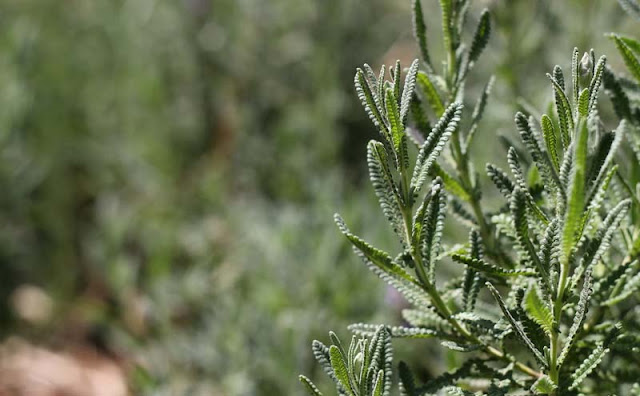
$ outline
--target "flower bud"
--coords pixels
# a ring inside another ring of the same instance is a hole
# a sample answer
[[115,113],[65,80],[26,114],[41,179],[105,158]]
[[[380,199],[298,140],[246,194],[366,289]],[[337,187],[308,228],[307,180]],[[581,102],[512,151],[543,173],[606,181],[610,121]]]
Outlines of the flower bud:
[[579,67],[579,76],[580,82],[582,87],[588,87],[592,76],[593,62],[591,57],[589,53],[585,52],[580,62]]

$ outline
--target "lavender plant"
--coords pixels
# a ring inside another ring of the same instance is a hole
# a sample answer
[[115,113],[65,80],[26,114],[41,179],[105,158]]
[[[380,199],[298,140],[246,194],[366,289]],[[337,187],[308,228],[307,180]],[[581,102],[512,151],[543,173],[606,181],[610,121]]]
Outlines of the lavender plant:
[[[398,326],[358,323],[349,327],[354,334],[348,348],[331,332],[331,346],[315,340],[312,346],[314,356],[334,381],[339,395],[391,395],[393,372],[391,339],[396,338],[437,338],[443,347],[467,355],[459,368],[419,385],[406,364],[397,365],[399,393],[408,396],[436,394],[469,395],[543,394],[554,395],[637,394],[640,390],[637,352],[640,336],[637,301],[640,278],[637,261],[640,254],[639,188],[638,87],[640,80],[639,44],[631,39],[612,36],[637,82],[616,75],[593,50],[582,55],[574,48],[568,77],[559,65],[548,74],[553,102],[547,113],[538,117],[520,112],[514,116],[520,143],[506,138],[508,171],[487,163],[486,174],[503,196],[503,206],[490,212],[482,198],[483,187],[473,165],[473,146],[494,80],[490,79],[471,111],[464,110],[465,82],[490,38],[491,20],[487,9],[481,15],[471,42],[464,45],[461,32],[467,20],[469,0],[440,0],[445,57],[441,73],[431,58],[421,1],[413,0],[413,20],[421,58],[413,62],[403,75],[400,63],[376,73],[367,65],[355,72],[356,91],[381,138],[367,145],[367,161],[372,184],[381,208],[402,247],[394,254],[377,249],[353,233],[338,214],[334,220],[357,254],[372,272],[399,291],[413,307],[402,312],[406,324]],[[447,245],[442,241],[445,215],[452,214],[470,229],[467,243]],[[604,81],[618,118],[611,130],[599,116],[598,96]],[[461,275],[443,281],[436,270],[440,264],[458,266]],[[323,394],[306,376],[299,377],[311,395]],[[632,148],[631,154],[619,149],[625,139]],[[625,0],[632,10],[640,10],[634,0]]]

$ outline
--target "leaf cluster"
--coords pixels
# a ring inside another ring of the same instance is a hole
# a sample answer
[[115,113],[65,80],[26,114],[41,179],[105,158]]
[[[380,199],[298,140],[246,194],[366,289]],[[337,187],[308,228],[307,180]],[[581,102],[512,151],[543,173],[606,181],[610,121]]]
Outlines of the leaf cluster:
[[[437,74],[430,55],[421,1],[413,1],[414,29],[422,60],[411,63],[402,85],[400,63],[389,69],[391,80],[385,80],[386,68],[376,76],[368,65],[356,72],[355,87],[366,111],[381,134],[381,141],[370,141],[367,156],[371,180],[382,210],[400,241],[400,251],[394,254],[377,249],[350,231],[340,216],[336,215],[337,225],[369,269],[400,292],[413,307],[402,312],[408,326],[387,327],[360,323],[349,327],[355,334],[376,340],[383,328],[389,338],[437,338],[443,347],[469,356],[461,367],[418,387],[405,364],[399,365],[402,395],[423,395],[444,391],[450,394],[505,394],[516,391],[556,395],[617,393],[634,380],[630,372],[640,374],[637,358],[623,344],[639,345],[638,313],[633,308],[640,282],[637,263],[640,252],[638,206],[640,148],[639,141],[640,43],[632,39],[611,35],[635,81],[613,73],[604,56],[597,58],[593,49],[581,55],[577,48],[573,50],[569,74],[558,65],[547,75],[552,96],[548,111],[538,118],[518,111],[513,128],[519,133],[519,142],[506,138],[508,171],[489,163],[485,171],[504,199],[504,206],[495,213],[484,211],[480,183],[471,163],[471,146],[490,93],[490,80],[463,129],[464,81],[487,43],[491,29],[489,11],[483,11],[468,51],[460,37],[469,2],[441,0],[443,45],[447,56],[442,74]],[[469,237],[463,249],[448,249],[443,242],[444,217],[451,212],[469,228]],[[598,113],[598,101],[603,85],[619,119],[610,130]],[[436,280],[436,268],[444,262],[461,266],[461,275],[443,283]],[[342,374],[337,383],[344,394],[356,394],[349,382],[362,384],[362,376]],[[485,287],[496,304],[481,299]],[[632,11],[637,4],[632,0],[621,2]],[[625,155],[634,159],[632,166],[624,166]],[[479,390],[471,378],[485,380]],[[408,141],[416,144],[414,161]],[[375,389],[375,381],[369,383],[362,390]],[[620,149],[627,141],[629,149]]]

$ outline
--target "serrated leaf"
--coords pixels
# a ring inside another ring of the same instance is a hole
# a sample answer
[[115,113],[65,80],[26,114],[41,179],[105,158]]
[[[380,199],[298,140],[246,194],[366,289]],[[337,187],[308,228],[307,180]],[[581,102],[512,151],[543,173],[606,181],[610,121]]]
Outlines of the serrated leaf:
[[538,257],[536,249],[531,241],[529,237],[529,231],[528,220],[526,215],[527,197],[525,193],[517,186],[510,198],[510,209],[512,214],[517,244],[519,245],[521,254],[521,261],[528,262],[538,268],[539,274],[543,281],[548,281],[548,275],[547,268],[543,266]]
[[452,341],[443,341],[442,340],[441,345],[451,350],[458,352],[471,352],[476,351],[482,348],[484,346],[481,344],[462,344]]
[[[440,0],[441,16],[443,35],[444,49],[450,53],[454,53],[455,49],[453,45],[454,39],[452,33],[453,18],[452,17],[452,7],[451,0]],[[453,70],[452,67],[454,65],[449,65],[449,70]],[[449,62],[456,60],[449,59]]]
[[574,372],[570,377],[574,380],[568,390],[572,390],[578,387],[581,383],[593,370],[602,360],[605,355],[609,352],[609,349],[604,347],[601,342],[596,347],[593,351],[582,363]]
[[430,75],[424,72],[419,71],[417,75],[417,85],[420,89],[424,97],[427,101],[431,107],[436,117],[441,117],[445,110],[441,97],[432,81]]
[[596,208],[599,203],[599,199],[596,199],[600,189],[604,183],[606,178],[610,180],[611,176],[609,166],[612,164],[617,151],[625,136],[629,128],[628,121],[623,119],[614,132],[614,137],[608,150],[606,156],[600,165],[599,171],[592,185],[592,187],[586,202],[589,206],[590,209]]
[[414,95],[415,88],[417,72],[418,72],[419,61],[415,59],[410,66],[406,75],[401,99],[400,112],[400,116],[403,125],[406,125],[407,118],[410,108],[411,101]]
[[301,383],[305,386],[305,388],[310,395],[313,396],[322,396],[322,394],[309,378],[303,375],[299,375],[299,379]]
[[536,165],[541,172],[545,182],[549,189],[554,186],[561,191],[563,191],[563,187],[552,163],[546,151],[541,148],[539,144],[538,139],[531,125],[524,114],[517,112],[515,119],[516,125],[521,137],[533,159]]
[[486,262],[484,260],[462,255],[455,254],[451,256],[453,260],[466,265],[480,272],[489,276],[498,277],[530,276],[536,275],[535,271],[527,270],[519,270],[505,269]]
[[568,265],[571,253],[575,243],[576,234],[579,228],[584,207],[584,196],[587,155],[588,132],[585,120],[583,118],[577,127],[577,138],[573,152],[573,168],[571,176],[571,184],[569,189],[561,245],[561,265],[564,271]]
[[455,386],[451,386],[444,388],[444,390],[448,396],[473,396],[474,394],[470,392],[466,391],[459,387]]
[[581,92],[579,96],[578,103],[578,112],[580,116],[587,117],[587,116],[589,112],[589,99],[590,93],[588,88],[584,88]]
[[432,128],[430,121],[423,107],[422,101],[415,92],[410,103],[410,113],[413,120],[413,127],[408,127],[407,130],[408,135],[415,145],[419,147],[423,144]]
[[[464,274],[464,278],[462,290],[463,292],[463,306],[466,312],[471,312],[474,310],[482,279],[482,276],[474,269],[470,267],[466,267]],[[470,232],[469,241],[471,258],[482,259],[483,254],[482,247],[482,240],[478,231],[474,229]]]
[[412,4],[413,18],[413,23],[414,35],[418,43],[422,59],[427,66],[431,68],[431,63],[429,54],[428,49],[427,32],[427,28],[425,23],[421,4],[421,0],[413,0]]
[[474,215],[469,212],[461,202],[453,197],[450,197],[449,201],[452,213],[456,219],[464,225],[470,228],[477,227],[478,223]]
[[419,151],[412,178],[410,183],[412,196],[418,193],[427,177],[432,166],[441,152],[452,133],[457,129],[462,109],[462,104],[456,102],[450,105],[434,127]]
[[338,391],[342,390],[335,375],[334,371],[331,365],[329,352],[329,348],[321,342],[315,339],[312,343],[312,351],[314,356],[325,372],[336,384],[338,387]]
[[541,125],[546,146],[554,168],[556,172],[559,170],[559,158],[557,152],[557,141],[556,132],[552,121],[549,116],[545,114],[541,119]]
[[605,89],[612,103],[616,115],[621,119],[631,119],[631,109],[629,97],[624,90],[618,77],[607,67],[604,72],[603,77]]
[[383,137],[388,138],[388,133],[386,130],[386,126],[381,113],[376,104],[376,100],[370,86],[362,69],[358,68],[354,78],[354,82],[357,94],[370,119],[379,130]]
[[640,290],[640,272],[635,275],[627,280],[619,293],[612,297],[604,301],[601,305],[606,306],[612,306],[624,300],[633,294]]
[[[527,206],[531,211],[545,226],[549,221],[543,211],[539,208],[530,192],[521,167],[520,166],[520,159],[515,148],[511,146],[508,151],[507,160],[512,173],[515,179],[514,192],[517,187],[525,195]],[[512,194],[507,197],[511,198]]]
[[375,396],[381,396],[383,395],[384,385],[384,374],[383,370],[379,370],[374,383],[372,395]]
[[535,287],[531,287],[528,291],[525,298],[525,308],[530,317],[534,321],[549,335],[551,335],[553,331],[553,314],[547,305],[540,297]]
[[572,54],[572,62],[571,66],[572,76],[572,90],[573,100],[574,106],[578,106],[579,94],[580,79],[579,62],[579,51],[577,47],[574,47]]
[[474,34],[472,43],[469,52],[469,62],[473,64],[477,61],[479,57],[488,43],[491,32],[491,23],[490,14],[488,9],[484,9],[481,15],[480,20],[478,24]]
[[391,342],[391,336],[387,326],[380,325],[373,336],[370,348],[370,352],[372,356],[372,366],[375,370],[382,369],[384,370],[384,388],[383,395],[388,396],[390,391],[392,374],[392,364],[393,354]]
[[565,151],[563,159],[560,166],[560,171],[559,175],[561,182],[564,186],[569,187],[569,180],[573,167],[573,163],[574,153],[571,144],[568,149]]
[[[392,326],[388,328],[389,333],[392,338],[432,338],[438,336],[440,333],[434,329],[427,328],[415,327]],[[378,330],[383,325],[377,324],[356,323],[348,326],[349,330],[359,336],[372,337]]]
[[511,313],[507,308],[504,302],[498,292],[492,284],[486,281],[486,285],[498,303],[505,317],[511,326],[518,338],[531,352],[534,356],[543,366],[547,367],[547,362],[542,354],[533,343],[527,335],[521,323],[515,320],[515,319]]
[[620,52],[627,67],[637,82],[640,82],[640,62],[629,47],[620,37],[616,35],[611,35],[619,51]]
[[568,355],[575,341],[575,337],[581,328],[583,324],[588,308],[592,292],[592,267],[589,267],[585,272],[583,286],[575,312],[572,325],[569,330],[564,346],[558,359],[558,367],[560,367]]
[[414,378],[407,364],[401,361],[398,366],[400,385],[400,392],[401,396],[417,396],[417,392]]
[[541,376],[543,377],[538,378],[534,384],[532,385],[531,389],[534,394],[545,395],[549,395],[554,393],[558,386],[546,375]]
[[558,116],[560,117],[561,110],[565,113],[568,130],[574,129],[574,122],[572,116],[571,106],[563,87],[559,81],[554,77],[547,73],[547,77],[551,80],[555,93],[561,104],[558,108]]
[[439,177],[443,182],[446,189],[451,193],[460,199],[466,202],[470,201],[471,197],[468,193],[456,178],[450,174],[445,170],[435,161],[432,167],[432,173],[434,177]]
[[640,41],[637,40],[631,37],[621,35],[617,35],[631,50],[637,54],[640,54]]
[[546,269],[546,273],[549,274],[547,279],[541,279],[540,285],[542,286],[543,295],[547,298],[555,293],[556,278],[552,274],[557,273],[554,265],[557,258],[555,254],[559,244],[558,239],[559,226],[558,225],[558,218],[554,218],[554,219],[545,230],[539,249],[539,259],[542,266]]
[[479,317],[479,316],[471,312],[462,312],[454,315],[455,319],[462,322],[467,325],[477,334],[485,334],[499,339],[500,337],[499,333],[503,333],[503,329],[498,329],[497,323],[491,320]]
[[486,166],[487,173],[489,177],[499,190],[505,198],[509,199],[514,189],[514,184],[509,177],[506,172],[496,166],[492,164],[488,163]]
[[599,90],[602,80],[603,73],[606,65],[606,58],[603,54],[600,58],[594,68],[594,72],[589,88],[590,93],[588,103],[588,109],[587,114],[591,113],[596,107]]
[[402,312],[402,316],[411,326],[416,327],[431,329],[437,332],[451,332],[452,328],[450,323],[431,309],[404,309]]
[[[558,80],[548,75],[552,82],[554,90],[554,95],[555,101],[561,140],[562,145],[565,149],[569,147],[571,141],[570,132],[573,128],[573,122],[571,110],[568,106],[568,102],[565,95],[562,87]],[[560,68],[556,67],[553,73],[561,77],[562,73]]]
[[430,283],[434,283],[435,269],[436,261],[441,249],[441,241],[445,214],[446,200],[440,179],[435,179],[433,183],[429,194],[431,198],[427,205],[422,223],[422,232],[419,242],[418,251],[422,259],[422,264]]
[[374,248],[362,239],[351,233],[340,216],[336,214],[333,218],[341,231],[363,257],[382,270],[392,275],[411,283],[416,283],[417,281],[397,264],[393,262],[392,258],[384,251]]
[[386,94],[386,106],[387,114],[394,153],[396,157],[396,162],[401,172],[409,166],[408,150],[406,142],[406,136],[403,123],[398,108],[397,98],[392,89],[387,89]]
[[595,265],[603,256],[610,247],[610,243],[622,220],[623,220],[631,206],[631,201],[627,199],[619,203],[615,207],[611,209],[594,236],[587,245],[583,257],[584,265],[587,266]]
[[402,242],[404,239],[402,211],[403,201],[397,189],[391,170],[389,166],[389,161],[385,147],[382,143],[371,140],[367,147],[367,160],[370,178],[381,208],[385,216]]
[[393,90],[392,88],[393,95],[395,99],[396,105],[399,109],[401,97],[401,65],[399,60],[396,60],[395,67],[393,68],[390,67],[390,73],[392,77],[392,82]]
[[333,345],[329,349],[330,361],[335,375],[339,382],[339,385],[346,391],[348,395],[355,395],[352,385],[352,383],[346,363],[346,358],[337,346]]

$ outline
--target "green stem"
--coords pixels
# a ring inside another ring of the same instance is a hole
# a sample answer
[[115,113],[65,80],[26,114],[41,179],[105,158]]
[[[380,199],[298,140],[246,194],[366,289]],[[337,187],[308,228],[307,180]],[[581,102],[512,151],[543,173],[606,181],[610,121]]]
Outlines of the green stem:
[[549,364],[550,368],[550,379],[556,384],[558,384],[559,374],[561,368],[558,364],[558,360],[560,353],[559,333],[556,329],[560,325],[564,305],[563,302],[564,294],[567,285],[569,268],[569,260],[566,260],[566,262],[562,263],[559,282],[555,300],[553,306],[553,312],[554,320],[557,325],[552,329],[551,342],[550,360]]
[[[440,315],[444,317],[461,336],[472,343],[482,345],[485,352],[499,359],[513,364],[520,371],[534,378],[539,378],[543,374],[518,361],[492,346],[486,344],[464,327],[452,316],[452,312],[444,301],[434,285],[429,279],[426,274],[420,253],[412,248],[411,254],[415,264],[416,273],[420,282],[420,285],[429,296]],[[411,245],[411,234],[412,226],[411,208],[403,208],[403,219],[406,236],[409,246]]]
[[558,376],[558,372],[557,361],[559,353],[559,338],[557,332],[553,331],[550,339],[551,345],[551,353],[549,365],[550,369],[549,375],[551,380],[557,385],[559,379]]
[[486,344],[459,323],[456,319],[452,317],[452,313],[446,303],[442,300],[440,295],[430,283],[425,289],[429,294],[433,301],[435,306],[446,319],[461,335],[472,343],[482,345],[485,352],[499,359],[513,364],[520,371],[536,379],[542,376],[541,373],[522,363],[507,355],[503,352],[492,346]]

